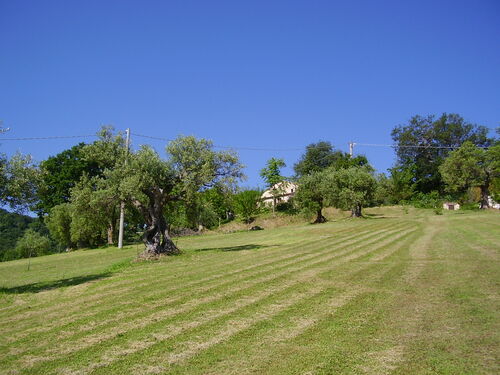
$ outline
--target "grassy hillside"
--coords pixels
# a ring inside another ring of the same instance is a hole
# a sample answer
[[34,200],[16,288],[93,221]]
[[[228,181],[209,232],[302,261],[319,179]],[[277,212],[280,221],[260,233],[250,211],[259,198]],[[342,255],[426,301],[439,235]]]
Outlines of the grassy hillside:
[[408,215],[398,208],[369,210],[367,219],[341,219],[321,225],[298,224],[261,231],[211,235],[178,239],[185,254],[155,262],[132,263],[138,248],[92,250],[34,258],[28,272],[26,259],[0,264],[0,374],[244,374],[491,374],[499,372],[499,294],[500,272],[499,261],[500,215],[496,212],[452,212],[439,216],[427,211],[412,210]]

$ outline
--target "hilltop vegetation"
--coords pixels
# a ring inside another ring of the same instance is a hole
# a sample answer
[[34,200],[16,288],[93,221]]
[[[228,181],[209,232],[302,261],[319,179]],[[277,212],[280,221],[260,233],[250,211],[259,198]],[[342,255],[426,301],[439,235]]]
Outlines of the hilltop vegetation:
[[[336,149],[328,140],[307,145],[304,153],[294,165],[295,175],[286,177],[279,170],[286,165],[283,159],[271,157],[261,172],[272,201],[268,207],[258,198],[263,193],[255,189],[243,189],[238,185],[244,177],[242,165],[234,151],[217,151],[210,140],[187,137],[179,137],[165,145],[165,157],[149,146],[142,146],[138,149],[128,148],[125,136],[111,127],[103,127],[99,133],[99,139],[91,144],[79,144],[36,165],[29,156],[16,155],[9,160],[0,154],[0,203],[9,205],[11,209],[33,209],[39,214],[40,228],[47,226],[48,232],[39,230],[18,238],[15,251],[10,243],[9,258],[36,256],[50,251],[111,246],[117,243],[121,211],[125,213],[124,237],[127,242],[142,240],[144,246],[143,257],[178,254],[179,250],[172,239],[173,234],[213,229],[234,220],[250,223],[266,210],[285,212],[290,215],[303,214],[316,223],[326,222],[323,210],[328,207],[351,211],[353,217],[362,217],[363,208],[383,205],[402,204],[434,209],[439,214],[444,201],[458,201],[465,207],[489,208],[490,196],[498,197],[500,184],[500,140],[488,137],[488,129],[468,122],[455,113],[438,116],[414,116],[404,125],[396,126],[391,133],[398,161],[388,175],[376,173],[364,155],[352,155]],[[292,180],[297,187],[294,198],[285,202],[283,187],[286,180]]]

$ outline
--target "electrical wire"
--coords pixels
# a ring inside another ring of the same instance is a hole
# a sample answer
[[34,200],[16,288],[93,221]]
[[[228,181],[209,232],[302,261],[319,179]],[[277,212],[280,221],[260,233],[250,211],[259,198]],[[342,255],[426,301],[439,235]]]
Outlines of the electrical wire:
[[97,137],[98,136],[94,134],[92,135],[83,135],[63,136],[55,136],[37,137],[33,137],[13,138],[1,138],[0,136],[0,141],[17,141],[38,140],[43,140],[64,139],[85,138],[93,137]]
[[[354,146],[373,147],[402,148],[413,148],[436,149],[455,149],[460,146],[440,146],[408,145],[377,144],[352,142]],[[68,139],[82,138],[99,137],[95,134],[88,134],[84,135],[57,136],[35,137],[7,138],[0,137],[0,141],[20,141],[43,140]],[[216,148],[249,151],[264,151],[281,152],[302,151],[304,148],[270,148],[248,147],[217,145],[212,146]],[[168,142],[173,141],[173,139],[134,133],[130,134],[137,137]],[[475,146],[479,148],[490,148],[487,146]]]
[[[252,151],[302,151],[302,148],[277,149],[271,148],[264,148],[250,147],[228,146],[218,145],[214,145],[212,146],[216,148],[229,149],[239,150]],[[139,137],[157,140],[169,142],[174,140],[172,139],[171,139],[160,137],[151,136],[134,133],[130,134]]]
[[[412,145],[400,145],[378,144],[372,144],[358,143],[354,142],[354,146],[359,146],[380,147],[401,148],[415,148],[436,149],[455,149],[461,146],[434,146]],[[475,146],[478,148],[489,148],[489,146]]]

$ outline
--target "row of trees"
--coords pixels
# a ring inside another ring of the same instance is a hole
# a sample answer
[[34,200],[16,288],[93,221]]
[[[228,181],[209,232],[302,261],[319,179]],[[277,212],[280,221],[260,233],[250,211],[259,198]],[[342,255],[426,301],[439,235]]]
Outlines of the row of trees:
[[[0,156],[0,202],[13,208],[29,208],[35,211],[50,230],[51,238],[64,247],[95,246],[115,243],[120,206],[124,203],[127,213],[126,234],[131,238],[141,234],[146,246],[145,255],[174,254],[179,251],[169,236],[175,228],[214,227],[237,216],[249,223],[255,215],[261,193],[257,190],[238,191],[237,182],[242,176],[242,166],[234,153],[214,151],[210,141],[181,136],[166,147],[167,158],[162,158],[152,148],[145,146],[135,151],[128,151],[123,135],[108,127],[102,129],[96,142],[77,145],[36,165],[29,156],[16,155],[10,159]],[[316,223],[324,222],[323,207],[332,206],[351,211],[353,216],[361,216],[363,206],[379,204],[409,203],[431,196],[435,200],[447,194],[464,201],[473,187],[481,190],[481,206],[488,207],[487,195],[499,191],[499,141],[488,137],[486,128],[466,123],[459,115],[445,115],[438,118],[416,116],[405,125],[395,127],[392,133],[395,142],[397,162],[388,175],[375,173],[365,156],[353,157],[334,148],[331,143],[322,141],[308,145],[303,155],[294,166],[295,176],[291,177],[299,186],[294,202],[295,209],[314,215]],[[285,166],[283,159],[271,158],[260,174],[275,197],[274,208],[280,195],[279,183],[285,179],[279,170]]]

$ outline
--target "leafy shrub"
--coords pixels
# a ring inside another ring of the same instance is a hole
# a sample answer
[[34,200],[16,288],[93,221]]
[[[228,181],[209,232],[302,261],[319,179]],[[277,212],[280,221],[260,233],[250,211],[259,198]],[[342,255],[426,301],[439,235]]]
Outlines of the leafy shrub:
[[409,203],[416,208],[437,208],[441,206],[443,199],[436,190],[426,194],[424,193],[418,193],[413,196]]
[[259,211],[258,203],[262,192],[255,190],[244,190],[234,195],[233,200],[233,204],[237,215],[247,224],[252,222],[255,216]]
[[19,258],[33,257],[50,253],[51,245],[49,238],[43,236],[37,232],[32,229],[28,229],[20,239],[16,242],[15,252],[17,253]]

